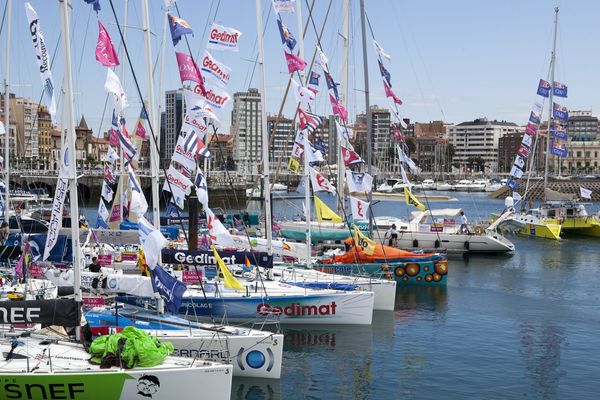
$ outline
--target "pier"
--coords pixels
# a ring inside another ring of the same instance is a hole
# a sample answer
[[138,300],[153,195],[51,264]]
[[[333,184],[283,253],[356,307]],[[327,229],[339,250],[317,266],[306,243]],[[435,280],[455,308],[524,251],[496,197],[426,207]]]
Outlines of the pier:
[[[588,189],[592,191],[592,199],[586,201],[600,201],[600,180],[584,179],[577,179],[573,180],[553,180],[548,182],[548,188],[562,193],[574,195],[576,198],[580,198],[580,187]],[[528,189],[526,198],[533,200],[544,200],[544,183],[542,179],[538,180],[531,180],[529,189]],[[490,198],[504,198],[510,193],[510,189],[506,185],[500,189],[494,192],[489,195]],[[525,181],[521,179],[519,189],[516,191],[523,196],[524,196]]]

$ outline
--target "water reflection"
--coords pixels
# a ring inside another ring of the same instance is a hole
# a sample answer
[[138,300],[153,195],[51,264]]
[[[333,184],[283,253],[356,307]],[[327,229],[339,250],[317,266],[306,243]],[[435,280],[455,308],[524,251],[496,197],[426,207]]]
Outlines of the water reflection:
[[274,379],[261,379],[241,378],[237,377],[233,379],[232,394],[231,399],[238,400],[276,400],[281,398],[281,387],[280,380]]

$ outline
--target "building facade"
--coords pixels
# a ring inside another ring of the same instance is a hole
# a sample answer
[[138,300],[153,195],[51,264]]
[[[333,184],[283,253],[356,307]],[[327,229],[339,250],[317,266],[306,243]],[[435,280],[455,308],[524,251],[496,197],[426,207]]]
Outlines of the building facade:
[[[267,116],[267,128],[269,135],[270,144],[269,153],[269,158],[272,165],[276,166],[280,164],[286,166],[293,147],[295,136],[295,128],[291,119],[283,116]],[[259,160],[261,160],[262,156],[259,156]]]
[[558,173],[560,165],[561,174],[568,175],[592,174],[596,175],[600,173],[600,141],[577,141],[570,139],[567,145],[568,153],[567,157],[552,157],[553,170]]
[[262,149],[261,98],[258,89],[251,88],[246,92],[236,92],[233,97],[234,102],[231,117],[231,133],[234,138],[234,159],[237,167],[237,171],[242,174],[257,174],[262,158]]
[[162,168],[168,168],[172,157],[179,134],[181,130],[184,110],[183,90],[181,88],[176,90],[170,90],[165,92],[165,105],[164,120],[161,115],[161,129],[164,123],[164,130],[161,131],[160,140],[160,164]]
[[52,138],[51,139],[52,131],[52,123],[50,114],[45,106],[40,106],[38,113],[38,140],[39,164],[39,168],[44,169],[50,169],[52,162],[51,164]]
[[566,129],[569,136],[573,141],[595,141],[598,137],[598,124],[599,122],[597,117],[593,116],[591,111],[569,111],[569,119],[566,125]]

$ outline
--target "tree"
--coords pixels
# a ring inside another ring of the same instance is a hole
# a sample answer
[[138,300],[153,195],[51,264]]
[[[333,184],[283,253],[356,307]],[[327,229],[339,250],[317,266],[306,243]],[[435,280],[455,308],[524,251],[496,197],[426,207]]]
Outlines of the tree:
[[409,155],[415,153],[416,151],[416,142],[414,138],[415,137],[409,137],[406,139],[406,143],[408,150]]

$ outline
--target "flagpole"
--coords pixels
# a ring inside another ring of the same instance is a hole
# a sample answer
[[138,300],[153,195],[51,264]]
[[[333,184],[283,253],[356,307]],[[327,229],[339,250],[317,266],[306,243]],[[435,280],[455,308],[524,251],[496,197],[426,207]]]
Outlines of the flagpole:
[[[76,137],[74,119],[73,87],[72,78],[71,47],[69,21],[69,6],[66,0],[58,0],[61,4],[61,15],[65,76],[64,80],[65,90],[63,113],[63,129],[67,129],[68,163],[68,173],[70,200],[71,226],[71,236],[73,255],[74,287],[75,301],[82,302],[81,283],[81,248],[79,238],[79,229],[78,218],[79,214],[77,180],[75,143]],[[76,336],[79,341],[80,329],[76,329]]]
[[[159,126],[156,120],[156,114],[153,107],[154,101],[154,84],[152,66],[152,59],[150,37],[149,19],[148,0],[143,0],[142,4],[143,14],[143,26],[147,72],[147,104],[146,109],[148,119],[155,128]],[[160,230],[159,186],[158,185],[158,150],[156,145],[150,147],[150,165],[152,185],[152,200],[153,222],[154,227]],[[154,133],[156,142],[159,143],[159,133],[160,129],[155,129]]]
[[[341,95],[341,103],[349,107],[348,101],[349,93],[348,83],[349,79],[348,73],[349,69],[349,0],[343,0],[343,21],[342,32],[343,40],[342,63],[342,85],[343,89]],[[337,192],[339,197],[338,208],[338,213],[344,207],[345,201],[344,197],[345,192],[344,189],[345,167],[341,151],[341,142],[336,128],[336,135],[337,171]]]
[[271,196],[269,158],[269,141],[267,129],[266,108],[266,88],[265,79],[264,56],[262,13],[261,0],[256,0],[256,15],[257,29],[258,57],[261,94],[261,125],[262,135],[263,181],[265,212],[265,227],[267,243],[267,251],[270,256],[272,253],[272,223]]
[[[123,206],[124,206],[122,198],[123,190],[123,179],[124,175],[123,150],[121,145],[119,143],[119,179],[118,190],[119,218],[119,222],[123,222]],[[128,0],[124,0],[124,11],[123,34],[124,41],[125,43],[127,29],[128,9]],[[125,63],[122,63],[121,72],[121,84],[123,88],[125,84]],[[123,42],[122,49],[121,60],[124,60],[125,50],[125,45]],[[120,124],[117,115],[117,129],[120,129]]]
[[[366,38],[365,10],[364,5],[364,0],[360,0],[361,28],[362,35],[363,59],[365,103],[367,124],[366,138],[367,142],[367,171],[371,176],[372,144],[372,118],[370,110],[369,87],[368,68]],[[372,233],[373,227],[372,214],[370,206],[369,208],[369,232]],[[367,202],[371,202],[371,195],[368,194]]]
[[7,0],[6,10],[7,14],[6,52],[6,60],[4,86],[5,91],[4,96],[4,115],[5,135],[4,158],[5,180],[5,198],[3,214],[5,223],[9,221],[8,211],[9,209],[10,193],[10,173],[9,168],[10,146],[10,96],[9,92],[10,52],[11,35],[12,29],[12,0]]
[[[558,16],[559,8],[555,7],[554,27],[553,38],[553,45],[551,57],[550,78],[549,103],[548,128],[546,140],[545,168],[544,171],[544,189],[546,189],[547,185],[549,165],[550,141],[553,119],[553,97],[555,64],[556,52],[557,25],[558,21]],[[546,197],[544,194],[544,198]]]

